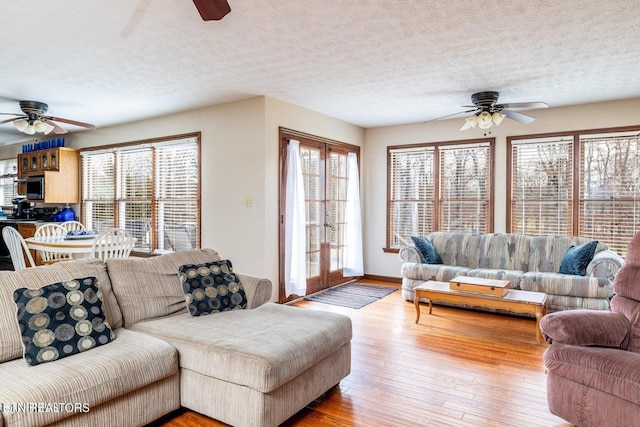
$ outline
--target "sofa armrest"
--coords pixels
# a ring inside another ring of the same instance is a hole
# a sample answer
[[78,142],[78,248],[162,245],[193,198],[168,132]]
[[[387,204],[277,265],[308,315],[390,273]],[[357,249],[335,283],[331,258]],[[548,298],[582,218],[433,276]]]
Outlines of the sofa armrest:
[[587,276],[588,275],[596,277],[606,278],[612,281],[618,271],[624,264],[624,259],[616,253],[607,249],[608,250],[603,250],[595,254],[593,259],[588,265],[586,269]]
[[420,263],[422,262],[421,258],[415,246],[404,246],[400,248],[399,255],[400,258],[403,262]]
[[252,309],[264,304],[270,300],[272,291],[272,282],[268,279],[239,273],[235,273],[242,284],[246,294],[248,303],[247,304],[247,309]]
[[622,313],[598,310],[568,310],[548,314],[541,319],[540,328],[548,344],[554,342],[579,346],[594,346],[626,349],[628,344],[631,326],[628,320]]

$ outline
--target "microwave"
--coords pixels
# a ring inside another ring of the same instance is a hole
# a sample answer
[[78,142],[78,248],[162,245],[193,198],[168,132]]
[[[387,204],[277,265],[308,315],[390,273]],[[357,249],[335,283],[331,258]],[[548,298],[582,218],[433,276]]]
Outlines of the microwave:
[[44,200],[45,185],[43,176],[35,176],[33,177],[29,177],[23,180],[26,184],[26,198],[30,200]]

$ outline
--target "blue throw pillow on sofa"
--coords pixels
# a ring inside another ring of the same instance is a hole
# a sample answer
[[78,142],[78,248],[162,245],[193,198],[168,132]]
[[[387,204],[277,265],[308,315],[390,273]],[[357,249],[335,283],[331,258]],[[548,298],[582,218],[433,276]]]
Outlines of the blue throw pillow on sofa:
[[586,268],[593,258],[599,241],[592,241],[579,246],[571,246],[564,255],[558,273],[585,276],[586,274]]
[[440,256],[433,245],[428,239],[421,237],[411,236],[411,238],[420,255],[422,263],[433,264],[444,264]]

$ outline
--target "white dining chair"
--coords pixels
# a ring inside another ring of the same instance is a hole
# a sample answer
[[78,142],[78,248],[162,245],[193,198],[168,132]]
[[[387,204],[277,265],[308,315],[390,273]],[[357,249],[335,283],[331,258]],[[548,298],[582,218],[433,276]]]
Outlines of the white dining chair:
[[[68,231],[59,224],[42,224],[37,228],[34,234],[34,238],[52,241],[58,239],[62,239]],[[61,261],[73,259],[70,253],[42,251],[39,251],[40,257],[43,264],[49,264]]]
[[16,229],[12,227],[4,227],[2,230],[2,236],[9,251],[14,270],[20,270],[29,267],[34,267],[35,263],[24,239]]
[[85,227],[81,222],[73,220],[71,221],[67,221],[60,223],[60,226],[64,228],[67,232],[70,231],[78,231],[85,230]]
[[135,240],[128,231],[123,229],[113,228],[99,234],[93,244],[90,257],[93,258],[105,259],[112,258],[125,258],[129,256],[135,244]]

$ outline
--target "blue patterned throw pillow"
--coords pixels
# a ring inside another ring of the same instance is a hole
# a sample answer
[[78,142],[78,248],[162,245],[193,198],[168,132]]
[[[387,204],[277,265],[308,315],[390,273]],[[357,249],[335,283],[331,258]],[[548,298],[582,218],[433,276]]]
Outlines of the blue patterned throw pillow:
[[593,258],[599,241],[592,241],[579,246],[572,245],[565,253],[561,262],[559,273],[584,276],[586,275],[586,268]]
[[440,256],[433,245],[428,239],[422,237],[410,236],[413,242],[420,255],[422,263],[433,264],[444,264]]
[[240,281],[233,271],[231,262],[226,259],[209,263],[199,264],[187,264],[179,267],[179,278],[185,295],[185,299],[189,312],[193,316],[197,316],[237,309],[244,309],[247,305],[247,296]]
[[24,358],[28,365],[35,365],[56,360],[109,343],[115,338],[111,328],[106,320],[99,291],[95,285],[96,277],[87,277],[52,284],[36,289],[20,288],[14,291],[13,297],[17,308],[17,317],[24,348]]

